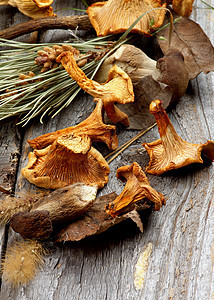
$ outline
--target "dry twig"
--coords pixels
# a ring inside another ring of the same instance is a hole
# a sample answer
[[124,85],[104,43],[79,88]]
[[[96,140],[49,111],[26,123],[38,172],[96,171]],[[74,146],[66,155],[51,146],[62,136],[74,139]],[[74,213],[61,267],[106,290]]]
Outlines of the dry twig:
[[88,30],[92,28],[92,26],[87,15],[74,15],[74,16],[52,17],[43,18],[39,19],[32,20],[18,24],[2,30],[0,32],[0,38],[11,39],[15,38],[28,33],[35,31],[39,29],[74,29],[78,28],[80,30]]

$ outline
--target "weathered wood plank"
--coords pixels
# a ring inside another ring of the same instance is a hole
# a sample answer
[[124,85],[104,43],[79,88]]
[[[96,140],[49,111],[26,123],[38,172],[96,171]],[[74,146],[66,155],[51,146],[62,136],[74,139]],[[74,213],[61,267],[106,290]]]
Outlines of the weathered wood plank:
[[1,167],[0,172],[0,186],[4,188],[6,190],[11,191],[14,187],[16,177],[17,165],[19,157],[21,144],[21,138],[19,130],[14,121],[8,122],[1,122],[0,133],[0,163]]
[[[213,164],[208,164],[193,166],[157,177],[152,175],[148,176],[152,186],[164,194],[167,199],[167,204],[159,211],[143,217],[144,223],[144,234],[140,233],[136,227],[131,221],[116,226],[109,231],[81,242],[54,246],[52,252],[45,259],[45,266],[30,285],[14,290],[9,286],[3,285],[1,296],[4,300],[45,299],[51,300],[62,299],[107,299],[111,300],[160,299],[212,299],[214,294],[213,269],[214,234],[213,228],[214,178],[214,171]],[[184,96],[170,113],[169,116],[178,133],[187,141],[201,143],[214,137],[214,121],[213,116],[214,100],[214,73],[206,74],[200,74],[192,83],[193,90],[192,94]],[[79,123],[92,109],[94,104],[90,97],[80,94],[81,101],[76,101],[67,109],[54,119],[43,125],[36,123],[25,131],[18,175],[23,166],[27,164],[27,154],[29,150],[26,140],[47,132],[73,125]],[[129,148],[120,156],[110,164],[111,171],[108,185],[101,191],[102,195],[114,191],[121,192],[123,185],[115,176],[117,167],[137,161],[140,165],[145,166],[148,162],[148,155],[142,151],[141,143],[153,141],[158,138],[157,128],[154,128],[144,137]],[[214,11],[201,9],[203,4],[199,1],[195,1],[192,18],[200,24],[213,43],[214,39],[213,23],[211,22]],[[137,290],[134,284],[134,278],[135,266],[139,257],[145,246],[152,245],[151,255],[148,261],[148,268],[142,288]],[[35,189],[27,181],[18,176],[16,190],[22,190]],[[124,142],[136,133],[121,130],[119,137],[120,144]],[[54,38],[58,35],[53,31],[43,35],[43,39]],[[67,0],[64,5],[72,6]],[[206,2],[212,5],[211,0]]]

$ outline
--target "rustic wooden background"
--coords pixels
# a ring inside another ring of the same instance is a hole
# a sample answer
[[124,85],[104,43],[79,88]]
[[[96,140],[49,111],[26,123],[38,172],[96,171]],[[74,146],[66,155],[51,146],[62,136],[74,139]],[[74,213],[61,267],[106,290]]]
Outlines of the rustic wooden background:
[[[64,300],[79,299],[98,300],[175,299],[194,299],[203,300],[214,299],[214,192],[214,169],[213,164],[204,164],[161,176],[148,176],[152,186],[164,194],[167,200],[166,205],[159,211],[143,217],[144,225],[144,233],[140,233],[135,224],[130,221],[117,225],[105,233],[87,239],[80,242],[53,245],[52,251],[45,259],[45,264],[43,268],[29,285],[15,289],[3,282],[0,298],[6,300]],[[29,150],[26,140],[42,134],[79,123],[92,110],[94,105],[91,97],[82,94],[68,108],[55,118],[42,125],[35,122],[32,126],[24,129],[16,127],[15,120],[0,122],[0,185],[8,189],[19,191],[34,189],[30,184],[20,177],[20,170],[26,163]],[[214,139],[214,73],[201,74],[191,82],[193,91],[183,97],[169,115],[178,133],[188,142],[203,143],[210,139]],[[101,191],[101,195],[114,191],[118,193],[122,190],[123,186],[115,176],[117,167],[136,161],[144,167],[148,162],[148,157],[146,153],[142,153],[141,143],[152,141],[160,137],[155,127],[110,164],[111,172],[108,185]],[[209,9],[199,0],[195,0],[191,17],[195,21],[200,24],[213,44],[214,40],[214,10]],[[142,288],[137,290],[134,284],[134,274],[136,264],[141,253],[149,243],[152,247],[151,254],[148,261],[148,266]],[[29,19],[10,6],[1,6],[0,11],[0,30]],[[60,10],[66,7],[75,7],[84,8],[82,1],[62,1],[56,0],[53,6],[59,16],[76,13],[71,10]],[[66,40],[70,37],[69,33],[61,30],[40,31],[40,41]],[[120,145],[137,133],[133,131],[120,130],[119,137]],[[18,40],[29,41],[31,35],[25,35]],[[213,0],[205,0],[208,4],[213,5]],[[5,230],[1,229],[2,243]],[[9,231],[9,240],[12,235]]]

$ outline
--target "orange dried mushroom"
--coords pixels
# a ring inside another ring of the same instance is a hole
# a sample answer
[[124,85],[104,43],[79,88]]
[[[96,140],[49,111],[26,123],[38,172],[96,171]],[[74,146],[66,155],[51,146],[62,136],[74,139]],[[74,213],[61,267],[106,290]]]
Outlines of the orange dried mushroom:
[[29,161],[26,167],[22,169],[21,174],[30,182],[39,187],[50,189],[56,189],[80,182],[90,185],[95,185],[101,188],[108,182],[108,175],[110,171],[108,164],[103,157],[95,148],[91,147],[91,141],[89,137],[85,135],[79,136],[75,134],[71,134],[69,135],[61,135],[52,145],[40,150],[35,150],[28,155]]
[[110,125],[104,124],[102,116],[103,112],[103,104],[102,100],[97,100],[97,104],[94,110],[88,118],[82,122],[75,126],[73,126],[50,133],[45,134],[36,138],[32,140],[27,140],[30,146],[35,149],[41,149],[50,145],[59,137],[64,134],[75,133],[79,135],[88,135],[93,142],[103,142],[111,149],[116,149],[118,145],[118,139],[116,133],[116,128],[114,125]]
[[82,70],[78,67],[72,52],[63,52],[56,60],[60,61],[72,79],[73,79],[78,83],[81,88],[91,95],[96,99],[100,99],[103,101],[105,110],[110,120],[114,123],[120,122],[126,126],[130,125],[129,124],[129,120],[127,115],[120,110],[115,106],[115,102],[123,104],[135,101],[134,98],[133,86],[130,78],[122,69],[115,65],[110,69],[108,79],[104,84],[100,84],[97,82],[88,78]]
[[110,0],[106,2],[98,2],[93,4],[87,8],[87,12],[91,23],[95,30],[98,36],[105,36],[109,34],[115,34],[119,33],[124,32],[131,26],[136,19],[144,13],[148,12],[135,26],[132,30],[132,32],[143,34],[149,34],[151,29],[160,27],[165,17],[165,9],[150,10],[154,8],[166,8],[166,2],[162,5],[160,0]]
[[150,157],[149,165],[146,169],[147,173],[158,175],[170,170],[175,169],[186,166],[193,163],[204,163],[201,157],[202,151],[210,160],[214,161],[214,141],[208,141],[204,144],[195,144],[189,143],[183,140],[176,132],[165,111],[162,106],[162,101],[156,100],[151,102],[150,107],[150,111],[154,116],[156,120],[159,132],[161,138],[151,143],[143,143],[143,145],[147,151]]
[[189,17],[192,11],[192,8],[194,0],[168,0],[168,4],[172,4],[173,10],[179,15],[183,17]]
[[165,205],[165,199],[163,195],[155,190],[151,187],[148,179],[145,174],[142,170],[140,166],[135,162],[129,166],[125,166],[118,168],[117,173],[117,178],[121,179],[122,181],[126,181],[126,184],[121,194],[112,202],[106,205],[106,212],[112,216],[112,217],[116,217],[122,213],[127,212],[127,208],[133,207],[133,204],[137,204],[144,199],[144,202],[150,201],[155,203],[155,210],[159,210],[163,203]]
[[6,0],[0,2],[0,5],[5,5],[7,4],[18,8],[20,12],[21,12],[29,17],[36,19],[36,18],[40,18],[56,16],[53,11],[53,9],[50,5],[52,4],[53,0],[51,1],[47,0],[40,1],[42,0]]

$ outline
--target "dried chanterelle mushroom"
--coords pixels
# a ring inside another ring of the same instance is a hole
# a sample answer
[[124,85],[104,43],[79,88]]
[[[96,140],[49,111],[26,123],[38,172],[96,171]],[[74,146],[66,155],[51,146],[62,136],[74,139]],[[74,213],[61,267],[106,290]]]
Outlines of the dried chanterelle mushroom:
[[120,68],[116,65],[111,68],[108,73],[108,79],[104,84],[100,84],[97,82],[88,78],[82,70],[78,67],[72,52],[68,51],[63,53],[59,56],[57,60],[60,61],[72,79],[76,80],[80,87],[91,95],[96,99],[102,99],[106,113],[110,120],[114,123],[120,122],[126,126],[130,125],[129,124],[129,120],[126,114],[117,108],[114,103],[119,103],[124,104],[135,101],[134,100],[133,86],[131,80],[127,74]]
[[150,107],[150,111],[154,116],[156,120],[159,132],[161,138],[151,143],[144,143],[143,145],[147,151],[150,157],[149,165],[146,169],[147,173],[158,175],[170,170],[175,169],[186,166],[193,163],[204,163],[201,156],[202,152],[206,156],[212,161],[214,160],[214,141],[208,141],[204,144],[195,144],[189,143],[183,140],[176,132],[165,111],[162,106],[162,101],[156,100],[151,102]]
[[141,34],[149,34],[151,30],[160,27],[165,17],[165,9],[151,10],[154,8],[166,8],[166,2],[162,5],[160,0],[110,0],[106,2],[98,2],[93,4],[87,8],[87,12],[90,20],[98,36],[104,36],[110,34],[115,34],[123,32],[127,30],[131,26],[134,21],[144,13],[148,12],[135,26],[131,31]]
[[135,162],[129,166],[125,166],[118,168],[117,173],[117,177],[122,180],[126,182],[124,189],[120,195],[112,202],[106,205],[106,212],[113,217],[115,217],[127,211],[127,209],[134,208],[135,205],[140,205],[140,201],[144,200],[144,202],[149,201],[155,203],[155,210],[159,210],[163,203],[165,205],[165,199],[163,195],[155,190],[151,187],[149,181],[139,165]]
[[179,15],[183,17],[189,17],[192,11],[192,8],[194,0],[167,0],[168,5],[169,4],[172,4],[173,10]]
[[172,92],[171,104],[178,99],[183,96],[187,88],[189,80],[189,75],[185,65],[184,58],[181,52],[176,49],[172,49],[168,50],[164,56],[156,61],[150,58],[141,50],[135,46],[126,44],[121,46],[116,52],[106,59],[100,68],[95,78],[98,82],[103,82],[106,80],[106,76],[113,65],[117,65],[126,72],[131,79],[134,86],[141,83],[143,78],[147,76],[151,76],[156,81],[165,85],[169,86]]
[[53,11],[53,9],[50,5],[52,4],[53,0],[2,0],[4,1],[0,1],[0,5],[10,5],[14,7],[17,7],[20,11],[21,12],[29,17],[36,19],[36,18],[40,18],[56,16]]
[[70,134],[75,133],[79,135],[85,135],[89,136],[92,142],[104,142],[108,146],[110,150],[116,149],[118,145],[118,139],[116,133],[116,127],[113,125],[108,125],[103,123],[103,104],[102,100],[97,99],[97,104],[94,110],[87,119],[75,126],[73,126],[50,133],[45,134],[36,138],[32,140],[27,140],[30,146],[35,149],[42,149],[52,144],[56,139],[64,134]]
[[34,152],[30,152],[28,157],[29,161],[26,167],[21,170],[22,175],[30,182],[39,187],[50,189],[56,189],[70,185],[74,183],[81,182],[85,184],[98,186],[98,188],[102,188],[108,181],[108,175],[110,171],[109,166],[101,154],[95,148],[91,147],[91,139],[86,135],[68,134],[70,135],[63,135],[59,137],[49,146],[40,150],[34,150]]

